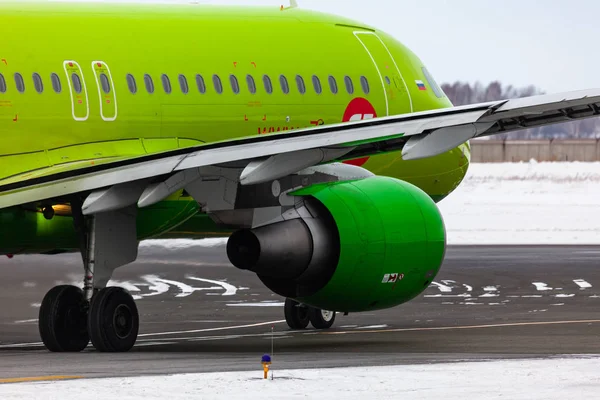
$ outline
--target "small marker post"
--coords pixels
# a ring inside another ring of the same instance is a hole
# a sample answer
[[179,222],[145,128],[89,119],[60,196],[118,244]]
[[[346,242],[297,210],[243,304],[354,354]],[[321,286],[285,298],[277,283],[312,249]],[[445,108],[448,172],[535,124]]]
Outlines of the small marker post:
[[262,356],[261,363],[263,367],[264,377],[264,379],[268,379],[268,374],[271,363],[271,359],[270,355],[266,354]]
[[[271,339],[271,356],[274,356],[274,326],[272,326],[271,334],[272,332]],[[272,370],[271,373],[271,380],[275,379],[274,378]]]

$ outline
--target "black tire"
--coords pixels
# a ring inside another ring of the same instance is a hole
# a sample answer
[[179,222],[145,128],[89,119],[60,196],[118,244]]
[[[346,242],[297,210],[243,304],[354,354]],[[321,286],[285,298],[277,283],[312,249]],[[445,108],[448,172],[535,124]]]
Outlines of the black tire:
[[311,307],[308,312],[309,319],[314,328],[319,329],[328,329],[332,327],[335,321],[336,313],[332,311],[327,311]]
[[126,290],[118,287],[109,287],[101,290],[93,297],[89,311],[88,326],[88,330],[92,343],[97,350],[103,352],[127,352],[133,347],[137,339],[139,328],[139,315],[137,307],[133,298]]
[[297,330],[301,330],[306,328],[309,324],[308,307],[302,305],[298,302],[294,300],[288,298],[285,302],[284,311],[286,321],[288,325],[292,329]]
[[45,296],[41,304],[39,315],[39,330],[42,341],[48,350],[54,352],[80,352],[86,348],[89,342],[89,338],[87,330],[87,318],[83,293],[81,289],[74,286],[63,285],[52,288]]

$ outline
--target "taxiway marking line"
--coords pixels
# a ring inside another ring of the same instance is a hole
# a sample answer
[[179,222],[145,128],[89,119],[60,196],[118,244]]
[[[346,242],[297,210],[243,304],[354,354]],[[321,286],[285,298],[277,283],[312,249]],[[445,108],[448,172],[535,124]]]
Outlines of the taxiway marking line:
[[274,321],[271,321],[259,323],[243,325],[211,328],[192,330],[181,331],[165,332],[150,333],[144,334],[139,334],[138,337],[158,336],[162,336],[182,334],[186,334],[208,332],[217,331],[238,329],[271,325],[284,323],[286,320],[278,320]]
[[547,325],[585,324],[586,323],[600,323],[600,320],[575,320],[573,321],[556,321],[534,322],[511,323],[499,324],[476,325],[464,326],[429,327],[413,328],[400,328],[392,329],[372,330],[325,332],[319,332],[319,334],[326,335],[368,333],[386,333],[401,332],[424,331],[456,330],[493,328],[504,327],[534,326]]
[[72,380],[79,379],[83,379],[83,376],[42,376],[38,377],[28,377],[10,378],[0,379],[0,384],[19,383],[32,382],[49,381]]

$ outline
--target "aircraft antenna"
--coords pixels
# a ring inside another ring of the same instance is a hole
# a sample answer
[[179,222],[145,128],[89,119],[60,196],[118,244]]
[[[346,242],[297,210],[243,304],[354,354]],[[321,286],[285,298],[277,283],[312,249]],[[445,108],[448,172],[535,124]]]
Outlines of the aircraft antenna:
[[288,9],[299,8],[297,0],[290,0],[290,6],[286,8],[282,4],[280,8],[282,12],[283,11]]

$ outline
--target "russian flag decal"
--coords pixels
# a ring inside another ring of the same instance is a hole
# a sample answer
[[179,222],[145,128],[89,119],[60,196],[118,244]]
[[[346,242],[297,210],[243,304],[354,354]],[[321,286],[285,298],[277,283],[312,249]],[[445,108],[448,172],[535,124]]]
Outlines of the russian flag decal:
[[420,80],[416,80],[415,82],[420,91],[426,91],[427,89],[427,88],[424,82]]

